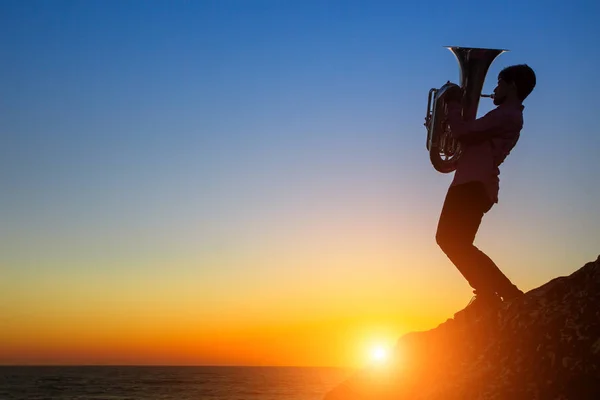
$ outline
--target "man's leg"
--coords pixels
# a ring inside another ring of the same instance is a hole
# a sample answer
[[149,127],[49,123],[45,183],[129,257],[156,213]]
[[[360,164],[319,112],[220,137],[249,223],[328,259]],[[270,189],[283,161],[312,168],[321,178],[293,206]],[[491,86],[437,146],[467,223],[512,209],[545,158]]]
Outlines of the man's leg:
[[486,194],[483,184],[476,182],[451,187],[448,191],[441,214],[435,239],[441,248],[477,293],[484,296],[492,296],[496,294],[505,298],[513,298],[521,293],[499,269],[489,257],[473,245],[474,239],[480,225],[483,215],[491,208],[492,204]]
[[477,248],[472,245],[484,214],[481,202],[477,195],[477,183],[468,183],[463,185],[451,186],[448,191],[442,209],[437,229],[436,240],[442,251],[446,254],[473,289],[477,290],[481,293],[490,292],[492,288],[487,288],[478,268],[475,252]]

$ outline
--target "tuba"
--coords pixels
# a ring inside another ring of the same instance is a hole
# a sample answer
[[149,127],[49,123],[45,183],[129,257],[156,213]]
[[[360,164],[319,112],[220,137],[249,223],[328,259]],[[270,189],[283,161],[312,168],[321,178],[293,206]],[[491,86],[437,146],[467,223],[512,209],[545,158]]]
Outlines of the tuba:
[[465,122],[476,119],[480,97],[493,97],[493,95],[485,95],[481,94],[487,71],[495,58],[507,50],[460,47],[447,47],[455,56],[458,62],[460,71],[460,86],[449,81],[439,89],[433,88],[429,91],[426,120],[427,120],[427,140],[426,147],[430,155],[430,160],[434,168],[441,173],[448,173],[456,170],[457,162],[461,155],[461,147],[459,142],[451,136],[449,127],[446,121],[447,110],[445,96],[449,88],[458,86],[462,92],[462,117]]

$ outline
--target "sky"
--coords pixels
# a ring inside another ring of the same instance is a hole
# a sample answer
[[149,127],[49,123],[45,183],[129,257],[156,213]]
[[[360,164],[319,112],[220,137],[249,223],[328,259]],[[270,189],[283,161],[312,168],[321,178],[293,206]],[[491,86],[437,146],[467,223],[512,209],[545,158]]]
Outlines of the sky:
[[[435,243],[437,221],[452,175],[435,172],[426,153],[424,120],[429,89],[460,78],[457,61],[445,45],[509,49],[491,65],[483,90],[491,94],[501,68],[527,62],[537,73],[537,87],[524,103],[524,127],[518,144],[501,167],[499,203],[484,217],[476,242],[524,292],[557,277],[570,274],[600,254],[600,218],[597,151],[600,147],[600,133],[594,111],[598,92],[600,2],[592,1],[473,1],[447,2],[222,0],[218,1],[0,1],[0,265],[0,364],[117,364],[362,366],[374,346],[392,347],[404,333],[434,328],[469,303],[472,290]],[[480,102],[479,116],[493,109],[490,99]]]

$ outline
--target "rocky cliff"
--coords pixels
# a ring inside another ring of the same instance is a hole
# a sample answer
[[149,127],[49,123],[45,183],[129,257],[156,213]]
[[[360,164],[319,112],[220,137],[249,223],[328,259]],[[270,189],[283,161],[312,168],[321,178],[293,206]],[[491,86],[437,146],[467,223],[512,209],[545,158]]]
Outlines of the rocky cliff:
[[364,369],[325,396],[325,400],[376,400],[425,399],[448,400],[486,399],[535,400],[566,399],[575,400],[600,399],[600,257],[594,262],[590,262],[568,276],[556,278],[536,289],[530,291],[521,299],[476,322],[464,323],[450,319],[432,330],[407,334],[399,340],[393,363],[384,369],[372,367]]

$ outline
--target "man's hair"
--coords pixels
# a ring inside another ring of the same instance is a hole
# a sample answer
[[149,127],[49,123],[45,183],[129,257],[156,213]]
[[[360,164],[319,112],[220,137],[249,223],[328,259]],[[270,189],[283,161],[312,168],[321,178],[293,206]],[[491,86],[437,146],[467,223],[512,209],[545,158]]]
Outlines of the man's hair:
[[508,83],[514,83],[516,86],[518,96],[521,101],[525,100],[527,97],[533,90],[536,84],[536,76],[532,68],[525,64],[518,65],[515,65],[504,68],[498,75],[498,80],[502,79]]

